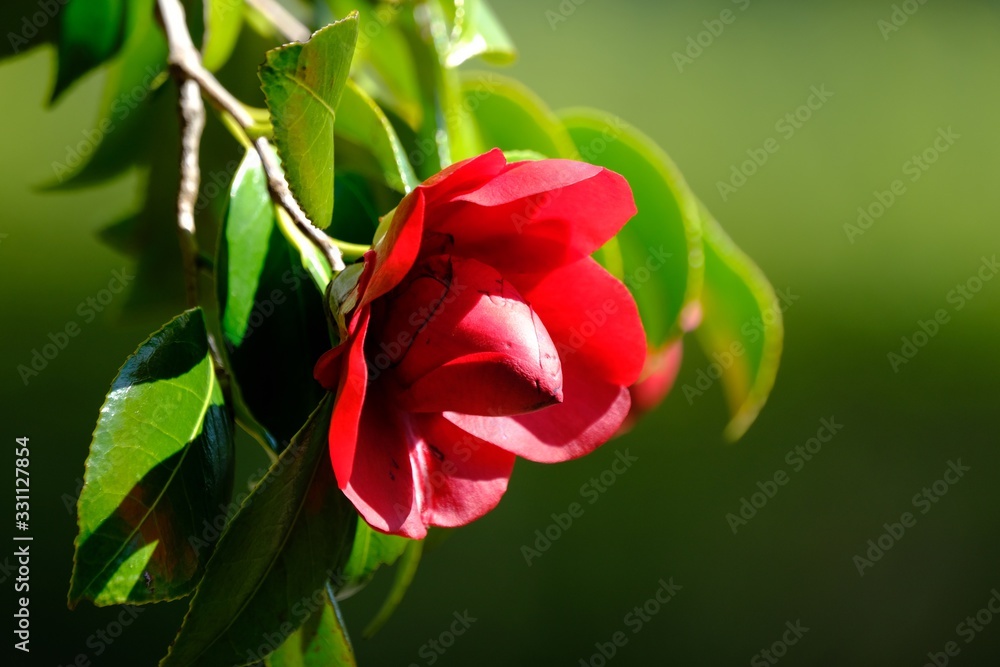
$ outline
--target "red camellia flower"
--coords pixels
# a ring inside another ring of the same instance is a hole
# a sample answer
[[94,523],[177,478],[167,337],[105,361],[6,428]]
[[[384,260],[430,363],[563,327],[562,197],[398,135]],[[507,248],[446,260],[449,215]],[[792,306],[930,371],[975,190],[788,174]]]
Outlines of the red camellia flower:
[[565,159],[508,163],[498,149],[447,168],[411,192],[383,222],[385,231],[360,263],[339,274],[331,289],[341,327],[341,343],[322,357],[315,368],[316,379],[337,395],[329,435],[330,455],[338,483],[368,523],[383,532],[421,539],[429,526],[453,527],[471,522],[496,506],[505,490],[517,455],[536,462],[560,462],[587,454],[614,435],[630,411],[629,389],[641,372],[646,354],[645,336],[634,301],[625,286],[589,256],[614,235],[636,211],[630,188],[621,176],[600,167]]

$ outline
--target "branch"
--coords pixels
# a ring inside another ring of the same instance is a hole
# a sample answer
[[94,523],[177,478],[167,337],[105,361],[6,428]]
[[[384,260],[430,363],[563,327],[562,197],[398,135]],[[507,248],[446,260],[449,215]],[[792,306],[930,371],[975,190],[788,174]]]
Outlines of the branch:
[[[172,68],[185,78],[196,82],[213,106],[230,115],[246,133],[254,124],[254,120],[245,107],[202,65],[200,53],[193,43],[189,34],[183,8],[179,0],[158,0],[158,6],[168,44],[168,60]],[[324,255],[333,271],[339,271],[345,268],[342,254],[330,238],[312,224],[292,195],[279,165],[277,157],[265,139],[259,138],[252,142],[260,157],[267,179],[269,191],[273,200],[287,211],[295,225]]]
[[268,19],[275,28],[289,40],[303,42],[308,40],[311,35],[311,31],[286,9],[274,0],[246,0],[246,4],[258,11]]
[[185,289],[188,307],[193,308],[199,304],[198,273],[199,252],[196,237],[195,216],[195,204],[198,194],[200,182],[200,170],[199,163],[200,145],[205,122],[205,110],[197,83],[178,73],[179,85],[179,104],[181,137],[180,180],[177,203],[178,221],[178,230],[184,270]]

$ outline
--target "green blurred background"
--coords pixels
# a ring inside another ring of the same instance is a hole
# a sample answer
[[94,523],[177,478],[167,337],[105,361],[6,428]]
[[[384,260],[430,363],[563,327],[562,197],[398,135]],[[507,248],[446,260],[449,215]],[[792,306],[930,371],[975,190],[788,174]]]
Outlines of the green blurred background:
[[[645,130],[669,152],[700,196],[775,285],[800,297],[785,313],[786,345],[775,391],[756,424],[739,444],[727,445],[720,436],[726,417],[719,387],[689,402],[679,389],[631,433],[584,459],[553,467],[520,461],[501,507],[429,552],[402,607],[374,641],[359,637],[392,577],[384,572],[370,588],[342,605],[362,665],[493,665],[598,665],[596,645],[622,630],[629,640],[608,664],[770,665],[761,655],[797,620],[810,629],[780,660],[789,665],[922,665],[951,640],[961,649],[950,665],[988,665],[1000,658],[1000,618],[982,627],[969,644],[956,626],[985,606],[1000,579],[998,400],[1000,280],[991,281],[959,312],[947,296],[1000,250],[1000,129],[1000,7],[994,2],[927,2],[885,40],[877,22],[893,14],[890,2],[644,2],[627,0],[506,0],[493,4],[522,52],[512,71],[554,107],[589,105],[611,110]],[[71,504],[102,397],[122,360],[170,313],[150,313],[140,322],[121,321],[115,301],[26,387],[15,369],[70,320],[80,321],[77,304],[98,293],[127,261],[96,240],[99,228],[135,208],[134,178],[92,189],[45,194],[35,187],[52,179],[52,164],[95,123],[101,75],[91,75],[54,108],[47,109],[54,50],[46,45],[0,64],[2,155],[0,167],[0,310],[3,314],[0,430],[9,448],[17,435],[32,438],[32,651],[28,665],[65,665],[84,652],[95,665],[150,665],[162,655],[186,606],[182,603],[149,606],[99,657],[93,635],[116,620],[120,611],[84,605],[70,613],[65,604],[76,527]],[[528,567],[520,549],[580,497],[580,487],[627,450],[639,460]],[[860,577],[853,559],[907,510],[916,513],[916,525]],[[952,319],[896,374],[886,357],[941,307]],[[780,469],[791,479],[735,536],[725,518]],[[725,202],[716,185],[771,136],[781,149]],[[908,191],[853,244],[844,229],[898,177]],[[972,469],[923,515],[911,500],[958,459]],[[939,128],[950,128],[961,137],[914,183],[903,172],[905,162],[934,144]],[[844,427],[800,472],[785,460],[786,453],[813,437],[825,417]],[[726,8],[737,17],[681,72],[673,57]],[[774,124],[808,100],[811,86],[825,86],[834,95],[789,139]],[[670,578],[683,589],[636,633],[625,617]],[[442,656],[425,644],[448,630],[454,611],[478,619]],[[690,344],[678,384],[692,383],[709,362]],[[36,3],[16,1],[2,10],[4,34]],[[242,466],[249,471],[261,461],[249,444]],[[4,596],[12,592],[11,574],[2,569]]]

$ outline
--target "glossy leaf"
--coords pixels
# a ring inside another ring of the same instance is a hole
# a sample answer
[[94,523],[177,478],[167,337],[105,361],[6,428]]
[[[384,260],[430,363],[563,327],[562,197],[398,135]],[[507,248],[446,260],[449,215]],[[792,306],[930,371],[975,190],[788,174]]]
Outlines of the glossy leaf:
[[448,48],[445,53],[444,64],[450,68],[455,68],[470,59],[479,56],[492,63],[502,65],[511,63],[517,58],[517,52],[512,41],[486,0],[444,0],[443,5],[452,25]]
[[286,238],[277,220],[258,155],[249,150],[234,177],[229,206],[223,226],[217,265],[217,284],[223,338],[240,395],[254,418],[281,442],[288,442],[302,426],[323,395],[321,387],[313,380],[312,372],[316,359],[330,347],[322,295],[313,284],[297,250]]
[[682,334],[682,313],[700,294],[704,263],[698,205],[679,171],[670,159],[653,141],[625,122],[611,115],[591,110],[568,110],[560,114],[584,161],[603,166],[624,176],[631,186],[639,212],[617,236],[622,262],[622,276],[636,299],[651,348],[657,348]]
[[381,168],[383,178],[388,186],[402,193],[407,193],[420,184],[407,158],[406,152],[386,115],[378,106],[358,85],[349,81],[344,91],[337,111],[338,118],[335,130],[337,134],[371,151]]
[[355,530],[356,513],[336,484],[328,454],[328,437],[332,400],[328,395],[248,497],[222,535],[168,656],[160,663],[162,667],[210,667],[247,664],[264,659],[309,618],[312,609],[326,594],[326,582],[342,567],[349,554]]
[[334,127],[337,108],[349,73],[358,33],[357,13],[318,31],[306,43],[293,43],[267,52],[265,64],[260,67],[260,79],[274,127],[274,138],[290,187],[309,218],[317,226],[325,229],[330,223],[333,211],[334,171]]
[[62,9],[58,53],[57,76],[51,99],[56,99],[78,79],[116,54],[123,44],[127,0],[69,0]]
[[338,598],[344,599],[352,595],[366,585],[381,566],[394,564],[404,552],[410,542],[407,538],[381,533],[373,529],[365,521],[358,521],[352,551],[344,570],[344,584],[338,592]]
[[723,370],[722,381],[731,415],[725,434],[731,441],[740,438],[751,425],[764,405],[775,382],[783,343],[782,307],[769,283],[758,268],[729,238],[703,205],[700,210],[705,242],[705,274],[701,302],[703,318],[696,335],[707,355],[730,355],[734,362]]
[[267,662],[270,667],[353,667],[357,664],[352,646],[336,600],[328,594],[325,601],[313,614],[305,624],[289,637],[269,658]]
[[233,484],[233,433],[209,354],[204,317],[199,308],[178,316],[144,342],[121,368],[102,407],[91,446],[78,505],[79,528],[69,600],[71,607],[84,597],[99,605],[153,602],[186,596],[202,576],[210,549],[189,538],[200,535],[206,521],[211,524],[228,501]]
[[362,633],[363,637],[370,638],[380,630],[389,619],[402,601],[417,572],[422,553],[424,542],[417,540],[409,540],[407,544],[397,566],[392,587],[386,599],[376,615]]
[[202,50],[203,54],[202,58],[204,66],[211,71],[219,69],[229,58],[236,44],[243,22],[243,2],[236,0],[203,0],[204,4],[206,31]]
[[468,72],[462,74],[462,91],[466,108],[470,109],[474,117],[483,146],[489,148],[498,147],[506,151],[532,151],[551,158],[578,158],[577,150],[573,140],[558,118],[537,95],[518,81],[492,72]]

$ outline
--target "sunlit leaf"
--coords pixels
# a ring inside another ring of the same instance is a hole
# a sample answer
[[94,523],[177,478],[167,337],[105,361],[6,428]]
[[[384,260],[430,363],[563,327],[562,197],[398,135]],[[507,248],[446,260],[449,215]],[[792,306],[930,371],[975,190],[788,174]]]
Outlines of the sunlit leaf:
[[348,82],[337,111],[338,117],[335,129],[337,134],[371,151],[381,168],[385,182],[390,187],[402,193],[407,193],[417,186],[419,182],[408,160],[406,152],[390,122],[378,105],[358,86],[352,82]]
[[202,60],[205,67],[211,71],[217,70],[228,60],[236,44],[243,22],[243,2],[238,0],[204,0],[206,32],[204,39]]
[[349,73],[358,33],[357,13],[318,31],[306,43],[294,43],[266,52],[266,62],[260,67],[260,79],[274,127],[274,138],[290,187],[309,218],[318,227],[325,228],[330,224],[334,203],[334,127],[337,109]]
[[763,407],[775,382],[783,343],[782,304],[761,271],[729,238],[703,205],[701,211],[705,245],[705,276],[701,299],[703,319],[696,336],[709,358],[732,360],[727,364],[717,362],[723,368],[722,381],[732,418],[725,431],[726,437],[732,440],[740,438],[751,425]]
[[686,306],[696,300],[701,290],[704,261],[697,202],[677,168],[670,159],[653,141],[619,118],[602,112],[577,108],[560,114],[583,160],[603,166],[624,176],[632,189],[639,212],[617,236],[622,262],[622,277],[636,299],[650,345],[655,348],[682,334],[682,315]]
[[270,667],[354,667],[356,663],[354,652],[336,601],[333,597],[328,595],[320,608],[315,611],[302,627],[286,639],[284,643],[268,658],[267,663]]
[[517,52],[512,41],[486,0],[443,0],[442,4],[452,24],[448,47],[445,53],[445,65],[450,68],[455,68],[468,60],[477,56],[483,56],[489,63],[502,65],[512,63],[517,58]]
[[350,557],[344,569],[344,582],[337,595],[342,599],[350,596],[365,586],[381,566],[394,564],[404,552],[411,540],[398,536],[385,534],[374,530],[365,521],[358,521],[355,537]]
[[212,524],[228,501],[233,481],[233,433],[210,357],[203,313],[197,308],[177,317],[143,343],[122,367],[107,396],[95,430],[78,505],[79,530],[69,600],[72,606],[85,597],[98,605],[151,602],[173,599],[186,595],[200,579],[211,549],[197,540],[206,522]]
[[578,154],[573,140],[558,118],[537,95],[518,81],[492,72],[464,72],[460,78],[465,107],[471,111],[484,147],[491,148],[498,147],[506,151],[533,151],[551,158],[576,158]]

